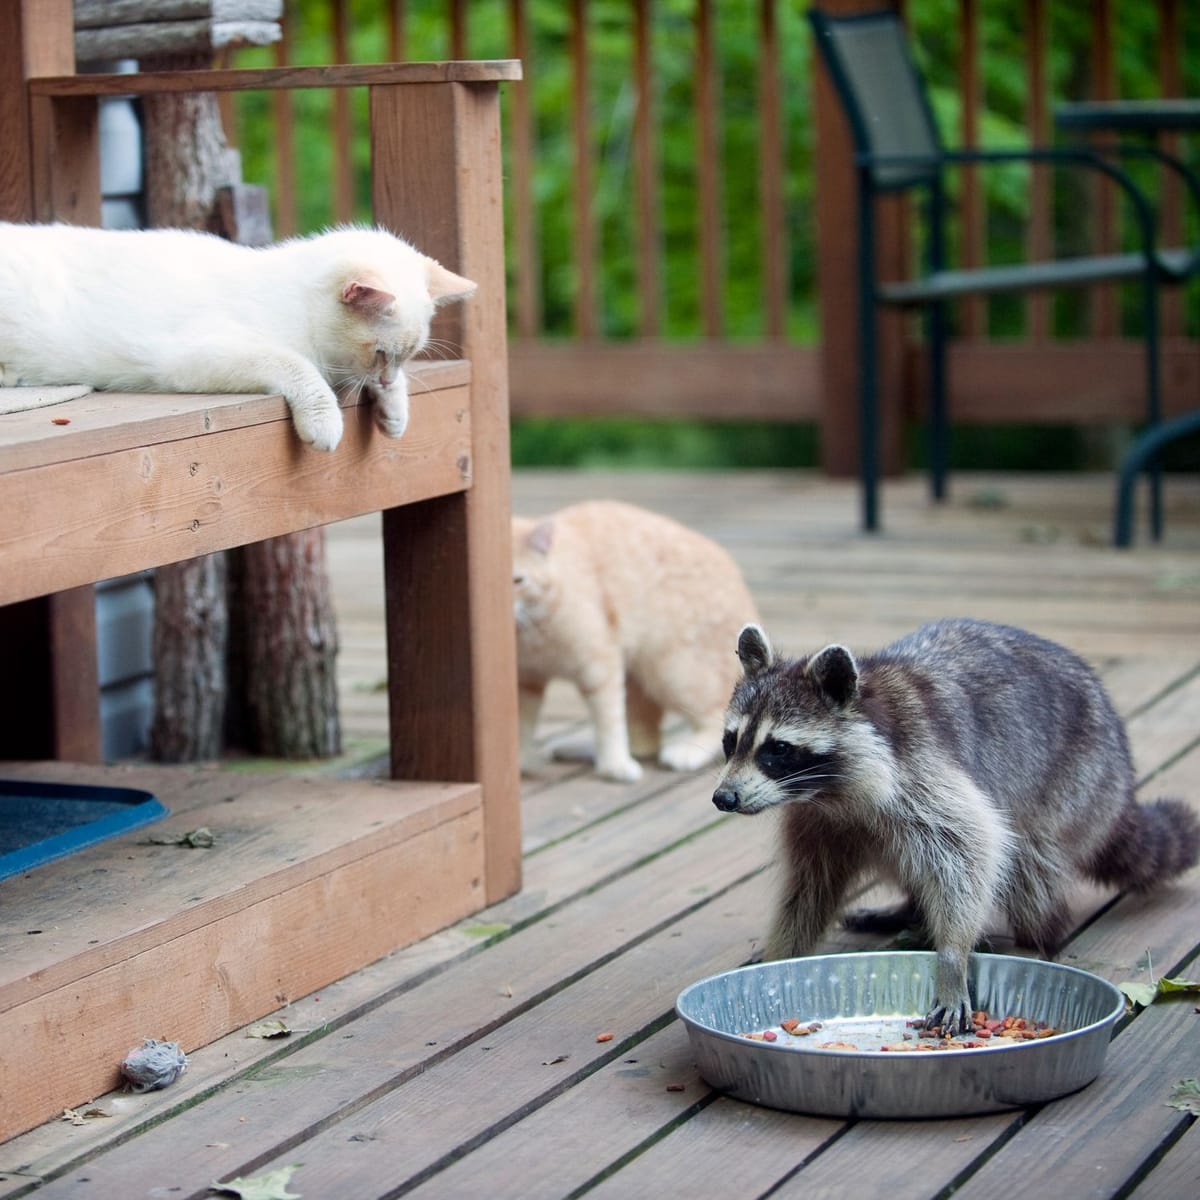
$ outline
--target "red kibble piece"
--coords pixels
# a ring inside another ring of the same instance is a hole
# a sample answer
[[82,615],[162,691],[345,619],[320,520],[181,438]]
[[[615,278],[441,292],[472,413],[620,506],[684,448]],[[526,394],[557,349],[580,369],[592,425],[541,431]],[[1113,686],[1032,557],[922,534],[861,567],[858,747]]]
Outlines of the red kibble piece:
[[613,1040],[615,1035],[611,1032],[604,1032],[597,1035],[596,1040],[597,1043],[605,1043]]
[[773,1030],[767,1030],[763,1032],[763,1039],[769,1042],[773,1042],[777,1040],[778,1036]]
[[56,425],[63,426],[70,424],[70,418],[56,417],[51,419],[52,423]]

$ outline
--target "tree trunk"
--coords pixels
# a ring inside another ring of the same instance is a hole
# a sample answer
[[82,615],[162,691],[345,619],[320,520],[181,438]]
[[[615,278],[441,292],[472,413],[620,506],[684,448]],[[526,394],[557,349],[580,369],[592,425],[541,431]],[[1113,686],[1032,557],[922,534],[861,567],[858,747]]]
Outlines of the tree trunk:
[[248,730],[256,752],[285,758],[330,757],[341,752],[336,681],[337,632],[325,567],[325,531],[319,528],[246,546],[241,551],[240,593],[245,629],[242,691]]
[[[151,754],[161,761],[180,762],[212,759],[220,755],[227,691],[226,664],[228,621],[225,592],[226,564],[222,553],[164,566],[157,570],[154,638],[155,712],[151,733]],[[143,117],[147,216],[150,226],[207,229],[218,189],[230,181],[229,155],[214,94],[149,95],[143,99]],[[210,67],[207,56],[142,62],[144,70]]]
[[226,567],[224,555],[215,554],[158,569],[155,577],[156,615],[153,639],[156,692],[156,708],[150,736],[151,755],[162,762],[185,762],[217,758],[221,751],[226,688],[225,652],[228,622],[225,591]]
[[[237,585],[230,588],[224,554],[159,568],[156,614],[156,709],[152,753],[171,762],[210,758],[221,750],[223,724],[233,742],[252,752],[297,758],[334,756],[341,751],[335,669],[337,646],[335,619],[325,567],[323,530],[315,530],[270,540],[238,551],[229,570]],[[144,101],[148,217],[151,225],[211,229],[242,239],[238,229],[218,229],[218,190],[239,183],[237,156],[226,145],[215,94],[148,95]],[[204,56],[142,63],[145,69],[185,69],[212,65]]]

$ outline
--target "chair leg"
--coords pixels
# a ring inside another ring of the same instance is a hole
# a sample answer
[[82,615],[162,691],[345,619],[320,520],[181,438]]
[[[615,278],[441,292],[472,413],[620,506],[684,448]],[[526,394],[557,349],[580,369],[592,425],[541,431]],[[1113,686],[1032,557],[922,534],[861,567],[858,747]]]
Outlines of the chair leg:
[[[1151,433],[1161,425],[1162,415],[1161,409],[1157,282],[1154,276],[1148,272],[1143,285],[1143,299],[1145,332],[1147,421]],[[1149,519],[1151,536],[1156,541],[1161,540],[1163,529],[1162,469],[1157,451],[1142,460],[1147,473],[1149,496]],[[1149,443],[1157,447],[1160,443],[1151,438]]]
[[873,198],[869,187],[863,186],[859,193],[859,405],[860,469],[862,496],[862,526],[867,533],[878,530],[878,423],[877,366],[878,340],[875,289]]
[[946,493],[946,481],[948,466],[948,439],[946,405],[946,316],[944,303],[935,303],[930,307],[928,321],[930,387],[929,402],[929,447],[932,497],[936,503],[944,500]]
[[1134,488],[1138,477],[1148,464],[1156,463],[1165,445],[1186,436],[1200,433],[1200,410],[1196,410],[1150,428],[1137,439],[1124,458],[1119,473],[1114,528],[1114,545],[1123,548],[1128,547],[1132,541]]

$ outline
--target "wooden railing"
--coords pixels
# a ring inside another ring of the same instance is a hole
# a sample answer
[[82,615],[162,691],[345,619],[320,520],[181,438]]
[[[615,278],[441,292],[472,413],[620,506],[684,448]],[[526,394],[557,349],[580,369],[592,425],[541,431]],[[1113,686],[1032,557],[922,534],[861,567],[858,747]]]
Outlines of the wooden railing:
[[[820,421],[825,465],[839,474],[855,470],[853,207],[846,129],[814,60],[802,7],[776,0],[725,6],[710,0],[607,0],[392,3],[376,31],[352,29],[350,0],[291,5],[274,61],[515,57],[523,61],[525,81],[508,95],[504,126],[513,414],[633,414]],[[1200,11],[1188,0],[1160,0],[1141,6],[1094,3],[1080,39],[1079,6],[1040,0],[1013,0],[997,38],[996,10],[979,0],[909,0],[904,6],[926,74],[940,89],[942,130],[949,144],[1049,143],[1055,137],[1051,109],[1058,100],[1125,94],[1116,46],[1136,45],[1160,95],[1200,94]],[[1130,422],[1142,412],[1140,345],[1122,316],[1119,292],[1096,287],[1083,304],[1049,297],[962,303],[951,365],[952,407],[956,420],[983,422]],[[277,229],[283,233],[361,216],[354,197],[367,191],[352,151],[359,113],[341,92],[319,122],[332,143],[330,165],[319,179],[303,179],[295,145],[314,128],[282,93],[237,117],[237,138],[249,142],[271,127]],[[1018,249],[1027,255],[1104,250],[1119,245],[1122,231],[1113,196],[1106,190],[1084,196],[1088,234],[1040,169],[1015,185],[1027,197]],[[1163,297],[1165,403],[1167,413],[1194,406],[1200,396],[1199,298],[1196,289]],[[894,381],[884,428],[893,466],[898,460],[902,425],[920,414],[917,326],[892,317],[885,374]],[[967,265],[996,259],[995,204],[981,179],[967,173],[958,198],[955,255]],[[1185,222],[1179,189],[1167,189],[1161,215],[1166,239],[1200,239],[1200,230]],[[1013,62],[1006,96],[985,96],[983,63],[1002,54]],[[890,262],[900,270],[913,250],[892,220]],[[871,0],[827,0],[824,7],[846,11],[872,6]],[[1164,148],[1185,155],[1196,149],[1177,137]],[[1061,17],[1077,14],[1065,45]]]

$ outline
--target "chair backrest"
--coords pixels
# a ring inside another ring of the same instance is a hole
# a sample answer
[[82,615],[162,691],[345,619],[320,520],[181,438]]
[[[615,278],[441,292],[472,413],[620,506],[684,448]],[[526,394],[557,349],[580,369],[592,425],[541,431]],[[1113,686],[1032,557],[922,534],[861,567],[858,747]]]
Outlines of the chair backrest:
[[929,181],[938,173],[929,160],[938,158],[943,149],[926,92],[911,55],[903,26],[897,12],[887,10],[835,17],[814,8],[808,14],[816,42],[850,122],[856,152],[879,156],[911,156],[926,159],[925,165],[874,165],[868,169],[875,186],[892,191]]

